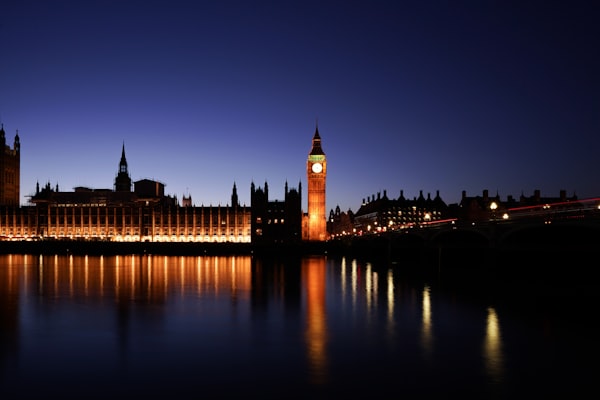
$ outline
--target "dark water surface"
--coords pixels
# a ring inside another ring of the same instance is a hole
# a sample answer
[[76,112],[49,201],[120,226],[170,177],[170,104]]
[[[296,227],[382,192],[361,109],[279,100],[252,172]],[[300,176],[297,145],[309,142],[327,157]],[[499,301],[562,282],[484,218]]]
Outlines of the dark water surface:
[[0,398],[244,398],[483,398],[544,398],[563,394],[573,398],[596,393],[600,359],[597,286],[586,281],[579,285],[536,279],[500,280],[463,271],[455,273],[440,263],[435,274],[415,275],[403,263],[380,264],[339,257],[318,256],[287,259],[259,259],[248,256],[60,256],[0,255]]

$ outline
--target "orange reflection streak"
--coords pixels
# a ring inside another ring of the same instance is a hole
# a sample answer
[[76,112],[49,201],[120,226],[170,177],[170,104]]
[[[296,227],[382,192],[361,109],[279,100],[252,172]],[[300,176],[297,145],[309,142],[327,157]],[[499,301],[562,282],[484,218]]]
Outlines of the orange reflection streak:
[[[0,269],[0,295],[2,299],[14,299],[18,298],[21,289],[20,280],[22,280],[25,284],[27,281],[27,269],[22,267],[26,267],[26,256],[17,255],[7,257],[6,267],[2,266]],[[8,304],[13,304],[12,302]]]
[[134,298],[135,296],[136,279],[135,272],[136,268],[135,259],[133,255],[131,258],[131,263],[130,267],[131,273],[130,272],[131,281],[130,285],[131,289],[131,297]]
[[119,286],[119,278],[118,280],[120,265],[120,257],[118,256],[116,256],[115,265],[115,289],[118,290]]
[[231,287],[232,293],[235,293],[236,291],[235,271],[235,259],[233,259],[232,261],[231,272],[232,270],[231,279],[230,277],[231,281],[230,285]]
[[169,280],[168,277],[168,267],[169,261],[168,263],[169,258],[165,255],[163,259],[163,264],[162,279],[164,290],[164,295],[166,298],[167,294]]
[[180,265],[179,269],[180,269],[179,273],[180,279],[180,287],[182,296],[185,292],[185,279],[186,275],[185,270],[185,259],[184,257],[180,257]]
[[217,279],[214,280],[214,289],[217,294],[219,290],[218,272],[219,266],[219,258],[216,258],[214,263],[213,276],[215,276]]
[[147,278],[145,287],[146,293],[149,293],[151,288],[151,282],[153,281],[152,264],[152,257],[145,257],[144,259],[146,262],[145,270]]
[[0,264],[0,323],[2,338],[0,344],[1,354],[0,361],[5,361],[7,356],[12,349],[16,349],[20,346],[18,341],[20,318],[20,309],[19,298],[21,295],[21,290],[25,290],[27,281],[33,278],[28,276],[32,272],[27,267],[27,256],[17,255],[6,257]]
[[[24,295],[27,296],[27,292],[29,277],[31,271],[28,270],[29,264],[29,256],[27,255],[22,255],[23,270],[25,274],[23,281],[24,281]],[[12,255],[10,259],[12,263],[12,259],[13,261]]]
[[84,264],[85,268],[85,275],[84,279],[85,285],[85,292],[86,298],[88,293],[89,273],[89,261],[87,256],[85,256],[85,260]]
[[54,259],[54,281],[53,279],[54,285],[53,291],[54,293],[58,292],[58,256],[56,255]]
[[43,265],[43,257],[41,254],[39,257],[39,267],[38,278],[40,283],[39,288],[40,286],[40,295],[44,294],[43,293],[41,289],[44,285],[43,284],[43,274],[44,270]]
[[327,335],[326,306],[325,296],[326,288],[326,261],[325,257],[310,257],[302,260],[302,267],[303,285],[306,289],[306,307],[307,313],[306,318],[307,324],[305,337],[307,344],[307,349],[311,382],[318,384],[324,383],[327,379],[327,357],[326,353]]
[[250,298],[252,280],[251,275],[251,256],[202,257],[134,256],[127,258],[117,256],[107,257],[96,256],[56,255],[50,268],[44,268],[44,257],[34,258],[34,269],[23,269],[24,255],[0,255],[0,265],[10,265],[14,266],[0,269],[0,291],[8,294],[19,290],[18,280],[26,280],[27,272],[31,275],[26,281],[31,289],[35,290],[43,297],[91,298],[104,299],[112,295],[118,300],[127,303],[130,299],[143,300],[149,302],[163,302],[170,295],[218,296],[224,292],[231,293],[231,298]]
[[100,291],[103,292],[104,288],[104,259],[102,256],[100,259]]
[[68,274],[69,282],[69,293],[70,297],[73,297],[74,293],[73,274],[73,258],[71,255],[69,258],[69,276]]
[[202,278],[202,258],[198,256],[196,266],[196,284],[197,294],[199,295],[201,294]]

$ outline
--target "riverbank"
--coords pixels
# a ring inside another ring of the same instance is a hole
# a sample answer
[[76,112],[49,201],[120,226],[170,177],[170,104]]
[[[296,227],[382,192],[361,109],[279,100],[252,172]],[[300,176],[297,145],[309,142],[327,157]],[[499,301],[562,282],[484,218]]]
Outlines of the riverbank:
[[23,254],[46,255],[66,254],[83,255],[117,255],[140,254],[169,255],[179,255],[183,256],[196,255],[298,255],[325,254],[327,250],[326,243],[314,243],[274,244],[265,245],[248,243],[202,243],[180,242],[121,242],[99,241],[43,240],[41,241],[0,241],[0,254]]
[[600,250],[588,245],[576,246],[560,246],[555,244],[542,246],[527,245],[498,248],[468,244],[461,246],[427,246],[422,243],[414,243],[391,247],[389,242],[381,241],[358,241],[348,242],[340,241],[261,244],[252,243],[153,242],[131,242],[56,240],[41,240],[39,241],[0,241],[0,254],[18,254],[51,255],[59,254],[94,255],[113,255],[142,254],[167,255],[270,255],[278,256],[313,255],[343,256],[370,261],[407,264],[428,264],[433,265],[441,263],[469,266],[473,265],[477,266],[494,264],[509,265],[516,259],[527,259],[532,266],[538,266],[545,269],[550,265],[555,266],[573,267],[582,263],[589,264],[588,260],[597,260],[600,255]]

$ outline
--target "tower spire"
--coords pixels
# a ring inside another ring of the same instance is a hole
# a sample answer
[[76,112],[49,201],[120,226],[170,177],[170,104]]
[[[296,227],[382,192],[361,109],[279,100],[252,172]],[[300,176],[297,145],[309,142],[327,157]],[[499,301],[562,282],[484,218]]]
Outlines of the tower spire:
[[118,169],[122,172],[127,172],[127,163],[125,153],[124,143],[123,141],[122,148],[122,153],[120,161],[120,169]]
[[132,184],[130,176],[129,177],[128,167],[125,154],[124,142],[123,141],[122,149],[122,153],[119,165],[119,170],[117,176],[115,180],[115,191],[131,191],[131,184]]
[[310,153],[310,155],[325,155],[321,145],[321,138],[319,133],[318,126],[316,126],[315,132],[312,141],[312,147]]

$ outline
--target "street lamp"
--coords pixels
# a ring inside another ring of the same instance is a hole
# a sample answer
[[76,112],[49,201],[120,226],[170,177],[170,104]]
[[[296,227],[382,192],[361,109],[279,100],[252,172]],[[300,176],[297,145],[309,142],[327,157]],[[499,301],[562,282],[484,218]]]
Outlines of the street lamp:
[[492,220],[496,221],[495,220],[495,214],[497,207],[498,209],[498,204],[494,201],[490,203],[490,208],[492,212]]

